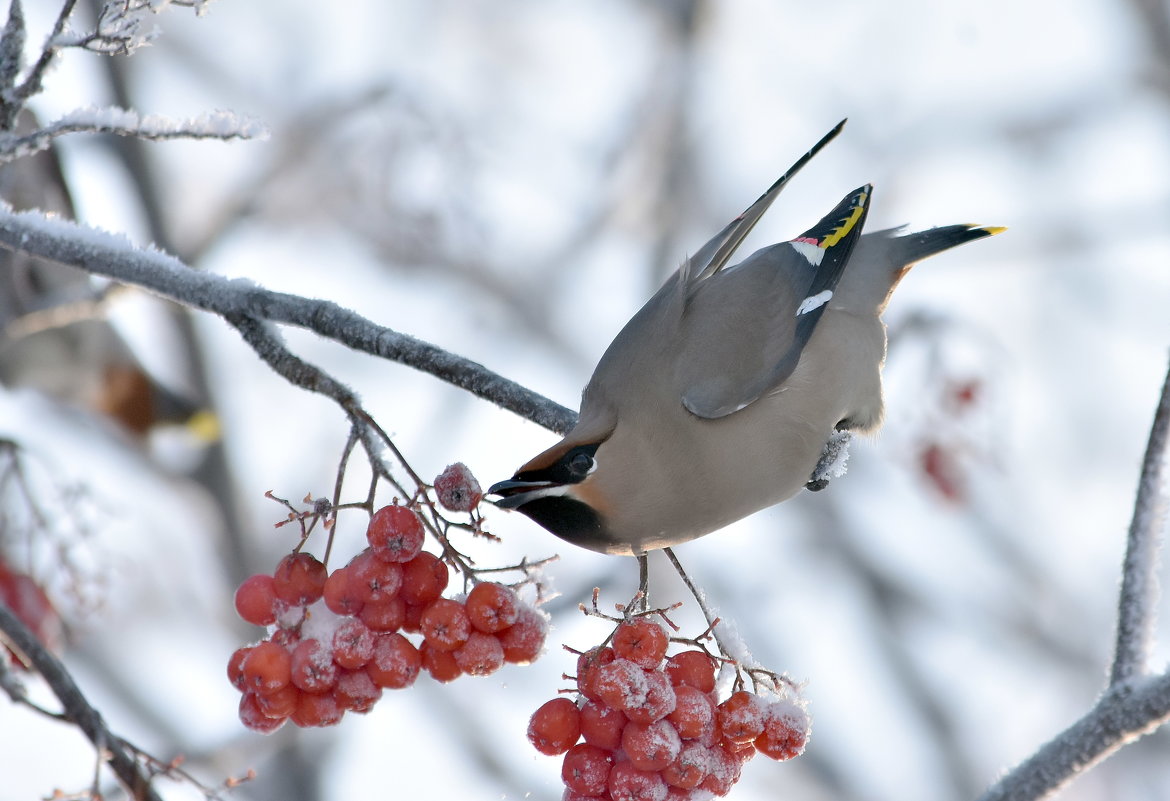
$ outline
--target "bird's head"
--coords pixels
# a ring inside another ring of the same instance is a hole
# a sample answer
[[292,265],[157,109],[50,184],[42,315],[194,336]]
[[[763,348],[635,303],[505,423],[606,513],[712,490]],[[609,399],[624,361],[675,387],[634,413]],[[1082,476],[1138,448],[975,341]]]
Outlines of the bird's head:
[[597,489],[594,477],[602,466],[598,458],[598,451],[605,439],[584,442],[571,438],[566,439],[536,456],[518,470],[512,478],[495,484],[488,489],[488,494],[499,496],[498,506],[523,513],[558,537],[576,545],[597,551],[608,552],[612,546],[606,523],[606,505]]

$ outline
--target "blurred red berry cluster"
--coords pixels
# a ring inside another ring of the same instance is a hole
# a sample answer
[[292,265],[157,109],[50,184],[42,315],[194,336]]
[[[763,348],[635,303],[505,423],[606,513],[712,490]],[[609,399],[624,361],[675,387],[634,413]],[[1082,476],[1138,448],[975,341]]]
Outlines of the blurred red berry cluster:
[[[260,574],[247,578],[236,591],[235,607],[245,621],[270,628],[269,635],[257,644],[238,649],[228,661],[228,678],[241,691],[240,718],[247,728],[271,733],[288,720],[301,727],[337,724],[346,711],[368,712],[386,689],[408,688],[423,670],[439,682],[449,682],[462,675],[487,676],[506,663],[526,664],[542,652],[547,628],[545,617],[504,584],[480,582],[461,600],[443,597],[449,578],[448,565],[424,549],[424,523],[409,506],[390,505],[377,510],[366,531],[367,546],[346,565],[330,571],[312,555],[297,551],[282,558],[272,575]],[[466,492],[457,496],[461,505],[470,497]]]
[[[41,643],[51,650],[55,650],[61,646],[63,628],[60,616],[42,587],[32,576],[10,567],[6,560],[0,557],[0,600],[37,638]],[[0,651],[0,660],[12,655],[11,651],[4,649]],[[13,663],[22,667],[20,660],[13,658]]]
[[739,778],[743,765],[758,752],[780,761],[801,754],[808,738],[809,719],[800,704],[788,697],[738,690],[720,703],[716,690],[716,661],[702,650],[685,650],[666,658],[670,637],[660,624],[646,617],[635,617],[619,624],[610,646],[595,648],[580,655],[577,665],[577,700],[561,697],[546,702],[531,717],[527,736],[536,749],[546,755],[563,755],[564,801],[600,798],[615,801],[682,801],[726,795]]

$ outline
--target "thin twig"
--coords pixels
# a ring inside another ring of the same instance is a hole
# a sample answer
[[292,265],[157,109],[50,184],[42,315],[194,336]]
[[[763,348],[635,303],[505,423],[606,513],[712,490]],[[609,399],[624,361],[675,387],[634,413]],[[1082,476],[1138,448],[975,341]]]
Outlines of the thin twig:
[[62,663],[42,645],[33,633],[6,605],[0,603],[0,628],[8,642],[18,650],[37,673],[41,675],[61,704],[64,717],[82,730],[98,752],[104,754],[113,771],[132,798],[138,801],[161,801],[135,758],[122,739],[112,733],[99,712],[90,704]]
[[1137,492],[1124,562],[1118,612],[1118,625],[1115,652],[1110,679],[1111,686],[1147,674],[1149,656],[1152,648],[1154,622],[1159,589],[1158,579],[1159,551],[1166,522],[1168,481],[1168,447],[1170,443],[1170,370],[1168,370],[1150,433]]
[[708,606],[704,596],[692,581],[675,554],[672,548],[667,547],[662,549],[683,582],[695,599],[708,625],[708,630],[715,640],[721,654],[728,657],[735,656],[734,651],[722,636],[722,629],[718,626],[719,618]]

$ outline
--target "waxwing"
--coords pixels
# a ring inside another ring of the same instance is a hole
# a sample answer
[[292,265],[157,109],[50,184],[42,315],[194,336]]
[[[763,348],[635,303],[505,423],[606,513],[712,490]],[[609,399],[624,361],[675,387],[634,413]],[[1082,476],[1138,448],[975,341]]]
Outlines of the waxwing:
[[734,266],[726,266],[733,253],[792,176],[841,131],[843,120],[744,212],[692,256],[631,319],[606,350],[584,390],[577,424],[560,442],[527,462],[512,477],[489,488],[501,507],[517,509],[565,541],[599,552],[633,555],[686,542],[795,495],[808,483],[829,441],[838,431],[873,432],[883,416],[881,373],[887,342],[881,315],[895,286],[914,262],[961,244],[999,232],[1001,228],[953,225],[901,236],[898,228],[861,235],[872,195],[869,184],[852,191],[814,227],[795,239],[765,247]]

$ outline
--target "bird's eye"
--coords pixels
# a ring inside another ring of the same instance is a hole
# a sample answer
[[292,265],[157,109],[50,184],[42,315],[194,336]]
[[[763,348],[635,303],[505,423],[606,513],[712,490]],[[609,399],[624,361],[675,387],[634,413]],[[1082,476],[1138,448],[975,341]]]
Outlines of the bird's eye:
[[585,476],[593,469],[595,463],[593,458],[588,454],[584,452],[578,452],[573,455],[568,464],[569,469],[574,475]]

